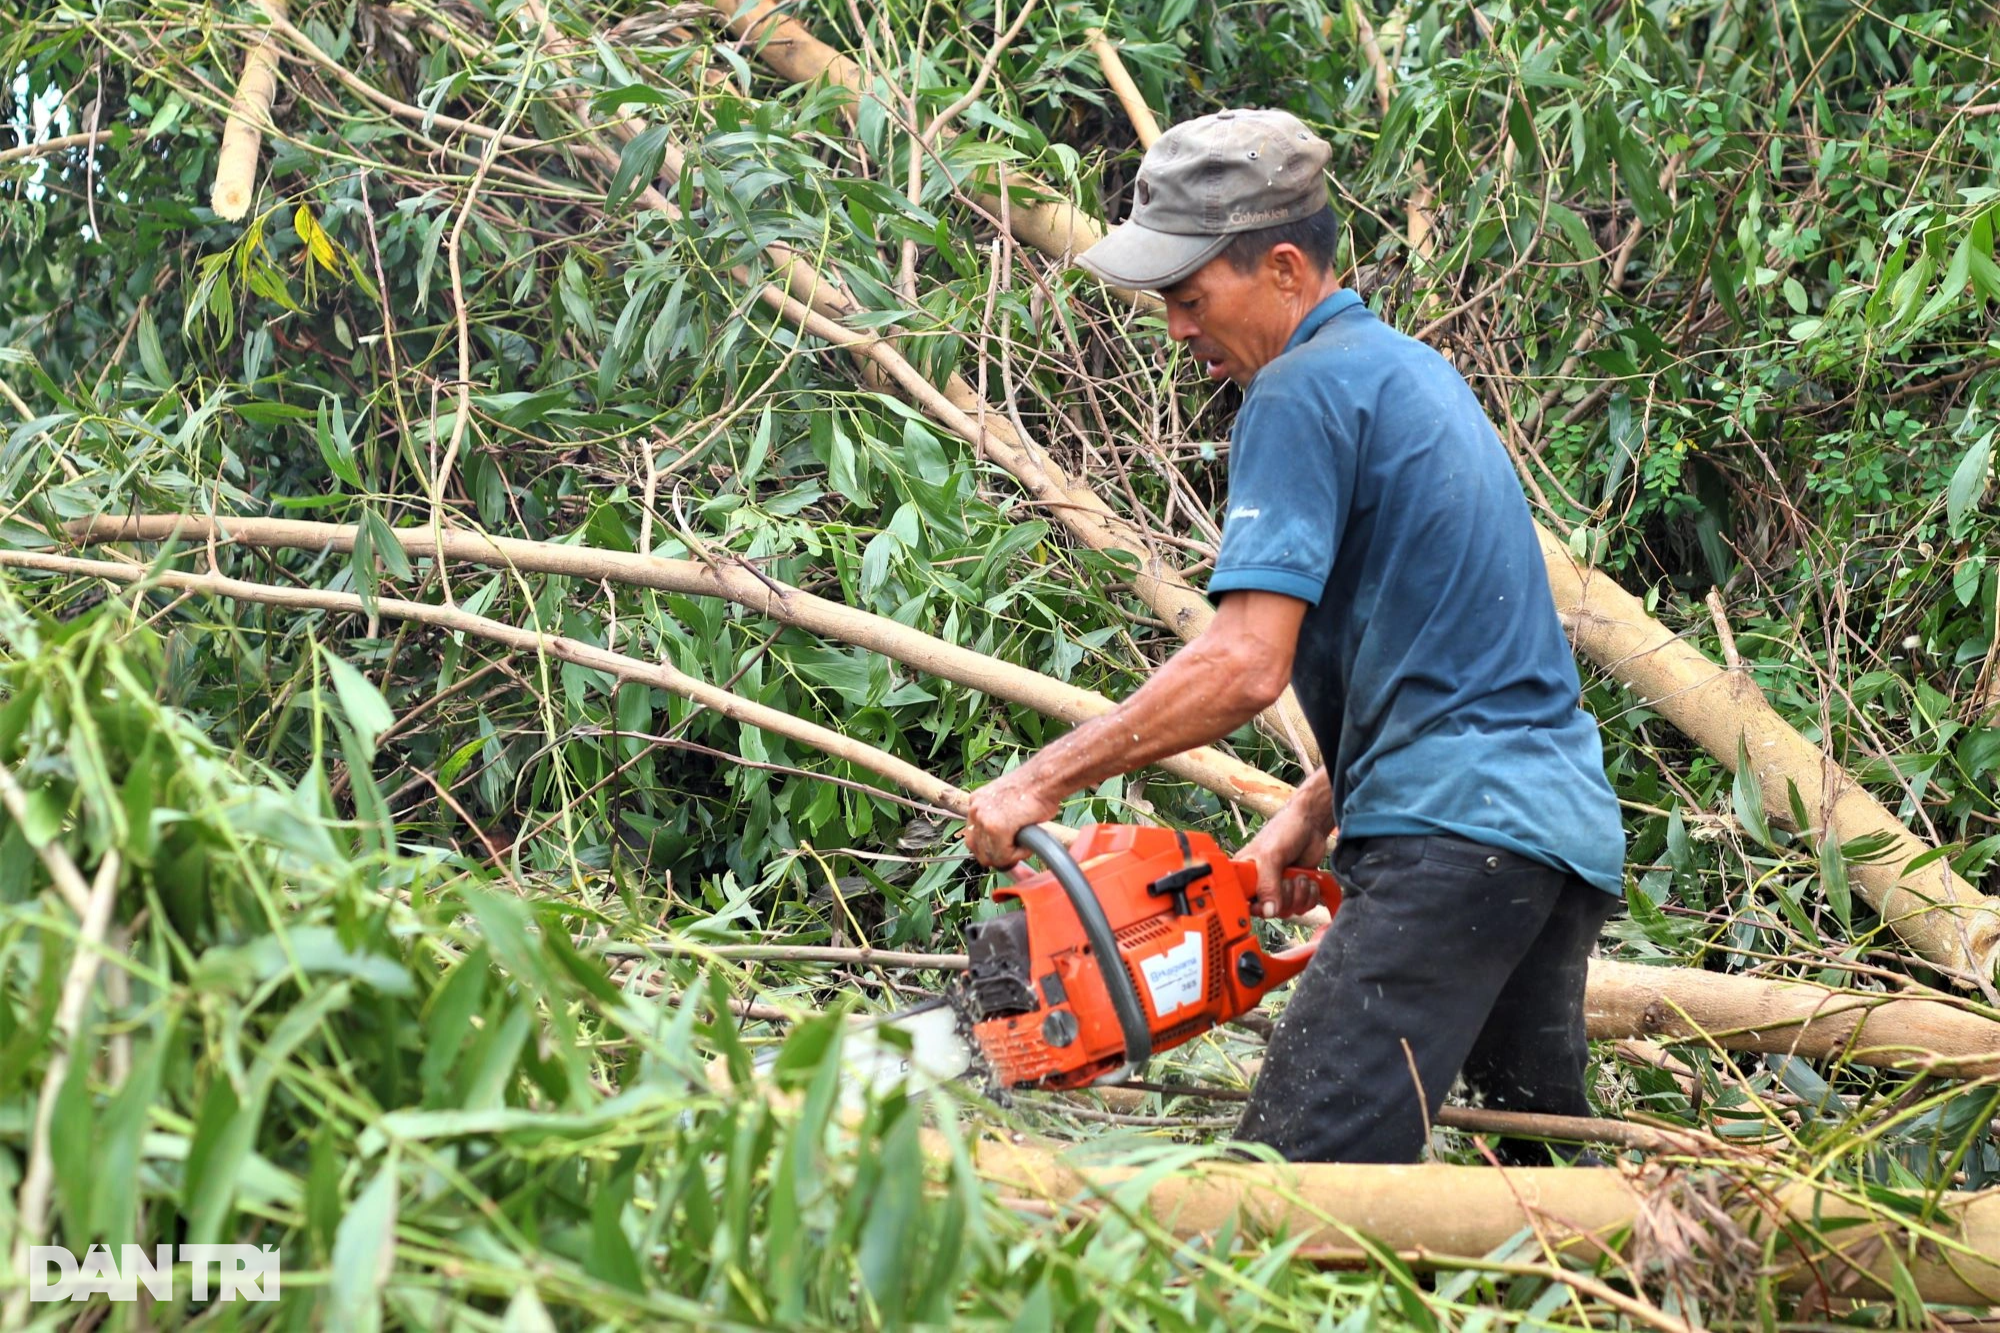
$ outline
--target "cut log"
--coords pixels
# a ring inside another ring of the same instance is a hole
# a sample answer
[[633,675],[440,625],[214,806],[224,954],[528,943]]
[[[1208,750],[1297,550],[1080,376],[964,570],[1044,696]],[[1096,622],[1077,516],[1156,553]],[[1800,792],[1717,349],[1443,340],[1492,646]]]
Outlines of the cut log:
[[2000,901],[1981,895],[1952,872],[1943,857],[1913,873],[1911,863],[1931,850],[1821,750],[1778,716],[1747,672],[1725,670],[1668,630],[1607,575],[1579,563],[1552,533],[1539,531],[1555,605],[1577,648],[1734,772],[1741,748],[1761,789],[1766,812],[1790,811],[1792,787],[1813,823],[1812,834],[1845,842],[1868,835],[1887,836],[1892,846],[1886,856],[1853,865],[1849,872],[1861,895],[1914,951],[1962,984],[1989,984],[2000,956]]
[[[270,123],[270,110],[275,97],[280,61],[278,35],[268,31],[248,52],[224,129],[211,198],[212,211],[228,221],[244,218],[255,195],[257,165],[263,132]],[[258,5],[273,22],[286,18],[286,0],[257,0]]]
[[[815,596],[738,565],[724,565],[447,530],[441,536],[427,526],[394,532],[407,555],[486,565],[723,598],[770,619],[829,639],[874,651],[924,673],[947,679],[1074,724],[1109,711],[1114,705],[1102,695],[939,639],[890,619]],[[86,545],[112,541],[157,542],[177,538],[199,543],[219,542],[264,548],[352,551],[358,529],[351,526],[282,519],[138,515],[77,520],[66,527],[70,538]],[[1223,752],[1206,747],[1165,760],[1159,766],[1247,809],[1269,815],[1290,798],[1291,786]]]
[[1927,998],[1838,990],[1809,983],[1724,975],[1684,968],[1643,966],[1604,959],[1591,960],[1586,1001],[1586,1024],[1593,1040],[1649,1036],[1680,1042],[1711,1043],[1723,1049],[1794,1055],[1816,1060],[1839,1058],[1858,1064],[1964,1079],[2000,1074],[2000,1023],[1947,998]]
[[[1169,1173],[1147,1187],[1144,1200],[1122,1199],[1180,1238],[1214,1237],[1235,1223],[1268,1237],[1281,1234],[1301,1242],[1303,1255],[1329,1262],[1370,1262],[1375,1257],[1355,1243],[1357,1231],[1411,1262],[1429,1267],[1449,1258],[1478,1261],[1531,1228],[1556,1251],[1581,1256],[1623,1250],[1660,1191],[1648,1182],[1615,1171],[1569,1168],[1210,1163]],[[1927,1302],[1987,1305],[2000,1300],[2000,1190],[1942,1196],[1920,1224],[1856,1204],[1831,1187],[1743,1191],[1758,1201],[1735,1214],[1746,1235],[1762,1240],[1776,1229],[1765,1210],[1775,1210],[1792,1234],[1770,1238],[1783,1284],[1794,1291],[1824,1285],[1856,1295],[1891,1296],[1896,1262],[1901,1262]],[[988,1137],[974,1145],[979,1174],[1011,1194],[1087,1208],[1141,1177],[1139,1169],[1072,1166],[1055,1143]]]

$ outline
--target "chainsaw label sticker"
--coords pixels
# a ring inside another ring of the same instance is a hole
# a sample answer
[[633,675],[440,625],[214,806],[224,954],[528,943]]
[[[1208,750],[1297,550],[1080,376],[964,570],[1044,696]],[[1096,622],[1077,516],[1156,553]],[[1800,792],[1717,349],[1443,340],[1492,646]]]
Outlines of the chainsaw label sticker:
[[1204,971],[1204,935],[1190,930],[1184,934],[1183,942],[1157,955],[1139,960],[1139,965],[1152,999],[1155,1015],[1164,1017],[1183,1007],[1196,1004],[1202,999]]

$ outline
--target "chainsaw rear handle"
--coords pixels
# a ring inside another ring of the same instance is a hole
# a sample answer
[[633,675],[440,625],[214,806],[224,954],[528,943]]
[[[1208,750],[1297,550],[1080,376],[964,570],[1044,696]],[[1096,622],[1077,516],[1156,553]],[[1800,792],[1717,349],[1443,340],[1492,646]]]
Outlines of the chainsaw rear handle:
[[1077,914],[1092,951],[1124,1037],[1126,1065],[1093,1081],[1098,1084],[1118,1084],[1142,1072],[1152,1052],[1152,1035],[1147,1016],[1106,915],[1088,880],[1062,843],[1040,825],[1029,825],[1016,832],[1016,844],[1043,862],[1065,892]]

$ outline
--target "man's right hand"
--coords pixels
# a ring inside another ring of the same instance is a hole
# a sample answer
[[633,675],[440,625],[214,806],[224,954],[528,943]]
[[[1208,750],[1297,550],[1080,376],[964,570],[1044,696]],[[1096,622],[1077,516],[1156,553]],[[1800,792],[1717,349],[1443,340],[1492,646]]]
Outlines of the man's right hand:
[[1294,800],[1271,817],[1255,837],[1241,851],[1236,859],[1252,862],[1257,867],[1256,914],[1265,918],[1298,916],[1321,902],[1317,884],[1308,876],[1287,874],[1291,869],[1317,867],[1324,858],[1326,833]]

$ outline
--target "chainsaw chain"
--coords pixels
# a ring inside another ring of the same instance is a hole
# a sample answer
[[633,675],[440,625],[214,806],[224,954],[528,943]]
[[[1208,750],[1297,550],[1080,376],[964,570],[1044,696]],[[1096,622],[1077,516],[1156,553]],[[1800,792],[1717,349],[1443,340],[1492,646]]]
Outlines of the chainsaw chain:
[[1010,1092],[1001,1082],[986,1056],[976,1033],[977,1020],[972,1009],[972,992],[967,973],[961,973],[946,986],[944,997],[954,1016],[956,1032],[969,1054],[969,1064],[965,1079],[974,1082],[984,1096],[1004,1108],[1013,1104]]

